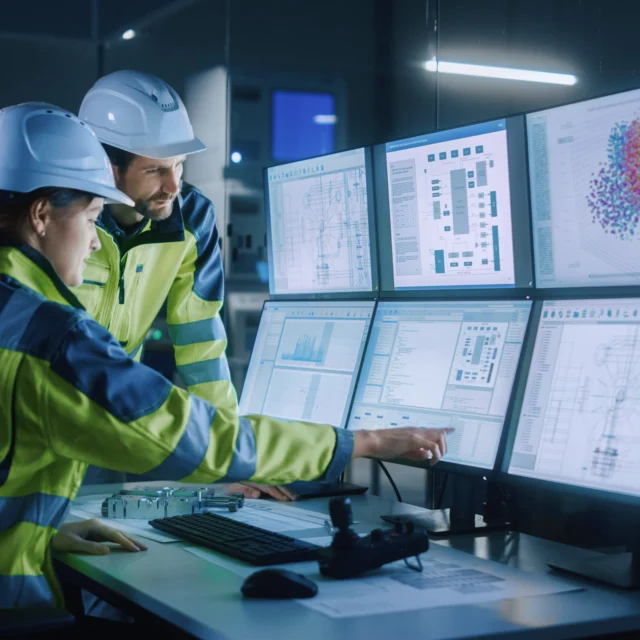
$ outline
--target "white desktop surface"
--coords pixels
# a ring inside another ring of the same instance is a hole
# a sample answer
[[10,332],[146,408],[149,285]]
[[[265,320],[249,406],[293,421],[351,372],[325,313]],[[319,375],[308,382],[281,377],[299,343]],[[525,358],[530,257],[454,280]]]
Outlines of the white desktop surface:
[[[69,567],[157,616],[198,637],[246,640],[344,638],[350,640],[370,640],[408,637],[417,638],[519,637],[570,638],[585,635],[609,634],[640,629],[640,592],[627,592],[576,580],[585,590],[551,595],[505,600],[478,605],[467,605],[358,618],[332,619],[292,601],[246,601],[240,594],[242,577],[186,552],[183,547],[194,546],[187,542],[164,544],[144,539],[149,551],[136,554],[115,551],[108,556],[58,554],[58,558]],[[530,572],[547,571],[546,563],[573,553],[590,553],[523,534],[495,533],[487,536],[458,536],[438,543]],[[382,514],[415,511],[419,508],[369,496],[351,497],[355,518],[360,522],[354,529],[363,533],[384,524],[377,517]],[[127,485],[84,486],[80,494],[107,494]],[[297,503],[297,509],[327,510],[326,498]],[[309,529],[291,536],[309,538],[328,535],[325,529]]]

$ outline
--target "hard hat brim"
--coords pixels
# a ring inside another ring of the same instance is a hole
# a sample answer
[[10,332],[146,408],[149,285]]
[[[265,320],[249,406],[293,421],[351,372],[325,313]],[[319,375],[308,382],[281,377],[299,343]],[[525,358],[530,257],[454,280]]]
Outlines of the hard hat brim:
[[135,205],[134,201],[124,193],[117,189],[104,186],[99,188],[94,187],[88,191],[96,196],[105,198],[105,204],[124,204],[131,207]]
[[136,155],[157,159],[166,159],[183,155],[189,155],[206,150],[206,145],[195,137],[191,140],[158,147],[152,147],[141,149],[124,149]]
[[96,182],[75,177],[57,175],[46,172],[32,171],[22,171],[10,169],[0,170],[0,189],[28,193],[40,188],[52,187],[72,189],[96,196],[105,198],[108,204],[123,204],[133,207],[135,202],[124,193],[114,187]]

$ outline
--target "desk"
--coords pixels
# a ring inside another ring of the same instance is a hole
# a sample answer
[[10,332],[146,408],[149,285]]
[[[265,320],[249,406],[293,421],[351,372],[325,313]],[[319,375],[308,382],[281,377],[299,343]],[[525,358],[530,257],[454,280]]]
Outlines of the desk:
[[[240,640],[324,640],[328,638],[340,640],[393,640],[422,637],[440,639],[501,636],[505,637],[556,639],[618,633],[640,629],[640,593],[624,592],[584,582],[574,581],[587,588],[583,591],[509,600],[474,606],[469,605],[360,618],[332,619],[291,601],[246,601],[240,596],[241,577],[182,550],[190,543],[161,544],[144,539],[150,550],[140,554],[116,553],[103,557],[63,554],[58,559],[64,564],[67,577],[88,578],[154,615],[198,637]],[[460,536],[444,541],[431,541],[528,571],[547,571],[546,562],[580,551],[560,544],[520,534],[495,533],[482,536]],[[355,517],[360,523],[354,528],[362,533],[381,525],[379,515],[391,512],[417,512],[419,508],[369,496],[351,497]],[[84,487],[81,494],[105,494],[133,484]],[[328,511],[326,498],[297,503],[297,508]],[[307,538],[327,535],[325,529],[310,529],[298,533],[297,537]],[[167,483],[144,483],[161,486]]]

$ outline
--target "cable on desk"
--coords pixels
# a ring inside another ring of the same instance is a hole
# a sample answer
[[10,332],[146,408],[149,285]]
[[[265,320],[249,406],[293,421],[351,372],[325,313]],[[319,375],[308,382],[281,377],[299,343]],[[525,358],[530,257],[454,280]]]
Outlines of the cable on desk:
[[[398,502],[403,502],[401,495],[390,473],[384,464],[384,463],[376,459],[377,464],[380,466],[390,483],[395,493]],[[404,562],[407,567],[411,570],[418,572],[423,572],[423,566],[421,560],[419,556],[415,556],[416,564],[413,565],[410,563],[408,558],[404,558]]]
[[401,495],[395,483],[385,465],[381,461],[376,459],[377,464],[380,466],[390,483],[395,493],[398,502],[403,502]]

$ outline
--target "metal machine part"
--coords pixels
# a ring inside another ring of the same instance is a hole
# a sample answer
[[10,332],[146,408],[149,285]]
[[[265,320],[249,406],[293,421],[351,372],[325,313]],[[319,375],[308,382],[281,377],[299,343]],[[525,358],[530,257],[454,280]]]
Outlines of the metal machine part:
[[119,519],[142,519],[147,520],[172,516],[199,513],[218,508],[226,509],[230,512],[235,512],[244,505],[244,496],[237,494],[230,496],[216,496],[214,490],[205,488],[141,487],[136,487],[132,489],[125,489],[105,499],[102,504],[102,513],[103,517]]

